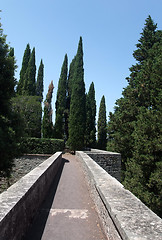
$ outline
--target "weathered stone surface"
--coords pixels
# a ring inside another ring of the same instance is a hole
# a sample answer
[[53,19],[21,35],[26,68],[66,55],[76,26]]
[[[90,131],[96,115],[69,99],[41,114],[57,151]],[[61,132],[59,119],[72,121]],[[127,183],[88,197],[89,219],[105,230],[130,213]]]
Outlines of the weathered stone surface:
[[37,154],[33,155],[26,154],[28,155],[24,155],[19,158],[15,158],[14,161],[14,166],[13,166],[11,175],[9,179],[7,177],[1,176],[0,179],[0,193],[1,193],[6,190],[7,190],[9,184],[12,185],[32,170],[39,165],[44,161],[48,159],[51,155],[47,155]]
[[[93,189],[93,194],[99,213],[100,217],[103,218],[103,223],[105,227],[105,231],[110,239],[117,240],[121,235],[121,239],[134,240],[157,240],[162,239],[162,220],[129,191],[124,188],[122,184],[112,177],[85,153],[81,152],[77,152],[77,154],[80,158],[84,166],[90,184],[90,188]],[[111,219],[114,226],[109,230],[110,226],[110,221]],[[107,221],[105,217],[106,212],[108,217]],[[118,234],[116,238],[114,234]]]
[[113,177],[115,177],[119,182],[121,179],[121,154],[117,153],[110,152],[96,149],[91,149],[91,151],[86,151],[86,154],[89,156],[98,164],[108,173]]
[[56,153],[41,164],[14,184],[6,191],[0,194],[0,240],[17,240],[22,239],[35,215],[38,209],[42,203],[47,192],[52,183],[60,165],[62,160],[62,153]]

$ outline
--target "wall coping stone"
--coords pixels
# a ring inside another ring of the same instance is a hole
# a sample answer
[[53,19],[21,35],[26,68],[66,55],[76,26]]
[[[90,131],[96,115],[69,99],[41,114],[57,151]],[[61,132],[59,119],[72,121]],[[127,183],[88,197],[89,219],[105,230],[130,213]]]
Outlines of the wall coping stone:
[[[33,219],[36,212],[38,208],[42,203],[47,192],[54,178],[61,163],[62,156],[62,152],[57,152],[38,166],[31,171],[11,186],[5,191],[0,194],[0,239],[4,239],[10,240],[8,239],[16,240],[21,239],[27,228],[30,224],[31,219]],[[20,232],[15,228],[20,228]],[[21,224],[18,223],[22,223],[22,227]]]
[[114,177],[119,181],[121,181],[121,154],[119,153],[111,152],[98,149],[90,149],[90,151],[83,151],[90,157],[109,174],[113,177]]
[[94,154],[96,153],[99,154],[107,154],[118,155],[122,155],[120,153],[107,151],[106,150],[94,149],[90,149],[83,152],[88,153]]
[[158,240],[162,239],[162,219],[153,212],[136,197],[129,191],[125,189],[123,185],[113,177],[111,176],[94,161],[84,152],[78,151],[77,154],[80,159],[86,164],[86,169],[87,167],[89,176],[92,178],[99,195],[105,206],[114,223],[116,228],[121,236],[121,239],[128,240]]

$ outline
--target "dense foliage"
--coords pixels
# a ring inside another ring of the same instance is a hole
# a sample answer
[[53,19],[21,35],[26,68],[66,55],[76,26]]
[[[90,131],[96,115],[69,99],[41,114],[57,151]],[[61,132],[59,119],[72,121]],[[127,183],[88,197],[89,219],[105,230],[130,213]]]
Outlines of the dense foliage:
[[29,60],[31,55],[31,51],[30,46],[31,45],[27,44],[24,54],[22,63],[22,67],[20,73],[20,77],[17,87],[17,94],[22,95],[24,91],[25,77],[26,72],[28,67]]
[[59,139],[37,138],[23,138],[21,142],[21,147],[23,152],[27,154],[53,154],[58,151],[63,151],[64,147],[64,141]]
[[56,104],[56,111],[55,128],[55,138],[59,138],[61,139],[65,138],[65,113],[66,107],[67,89],[67,82],[68,64],[68,60],[67,55],[66,53],[62,67],[59,81],[58,86]]
[[43,87],[44,67],[42,59],[38,70],[37,81],[36,80],[36,74],[35,53],[35,49],[34,47],[32,52],[31,54],[30,46],[31,45],[27,44],[24,54],[22,63],[22,67],[20,73],[20,77],[19,82],[18,82],[16,91],[17,95],[16,95],[15,99],[12,99],[13,106],[12,107],[14,110],[20,114],[20,118],[23,120],[24,136],[33,137],[41,137],[41,128],[42,112],[42,108],[41,103],[43,99]]
[[86,94],[86,122],[85,139],[85,146],[88,147],[92,148],[96,147],[96,105],[95,94],[94,83],[92,82],[89,89],[88,94]]
[[72,90],[72,86],[74,78],[73,78],[75,70],[75,62],[76,56],[75,56],[70,64],[69,71],[67,78],[66,93],[66,107],[64,112],[65,122],[65,141],[67,141],[69,137],[69,119],[70,109],[70,105]]
[[77,149],[82,149],[86,146],[87,147],[95,147],[96,141],[96,107],[95,94],[94,83],[92,83],[88,93],[86,97],[85,92],[84,73],[83,64],[83,54],[82,39],[80,36],[77,53],[74,57],[70,64],[69,71],[68,74],[67,58],[66,54],[64,60],[61,70],[57,93],[56,104],[56,115],[54,131],[54,136],[57,138],[63,138],[74,152]]
[[83,66],[83,54],[82,39],[80,36],[79,46],[78,44],[78,49],[75,61],[75,68],[73,77],[72,90],[70,104],[69,126],[69,136],[68,143],[72,150],[81,149],[83,149],[84,145],[84,138],[86,122],[85,95],[84,71]]
[[106,150],[107,140],[107,128],[106,113],[106,109],[105,98],[106,97],[102,96],[99,109],[98,124],[98,140],[97,145],[99,149]]
[[35,96],[36,94],[36,73],[35,56],[35,48],[33,48],[29,61],[28,66],[26,70],[24,84],[23,89],[23,93],[26,95],[31,96]]
[[52,97],[54,86],[53,87],[53,82],[52,80],[48,88],[48,92],[46,96],[46,100],[44,102],[44,113],[42,127],[43,138],[52,138],[54,133],[52,119],[52,107],[51,103],[52,101]]
[[44,65],[42,59],[41,60],[40,65],[38,71],[36,86],[36,95],[41,97],[41,100],[43,100],[43,94],[44,86],[43,82],[44,74]]
[[23,135],[27,137],[35,137],[40,138],[41,136],[41,127],[42,109],[40,99],[38,96],[21,96],[23,95],[12,98],[12,110],[17,113],[19,114],[19,127],[23,127]]
[[18,116],[14,113],[12,112],[11,105],[10,101],[12,96],[15,94],[14,89],[16,82],[14,76],[14,71],[16,67],[15,65],[14,50],[13,48],[10,49],[8,44],[6,42],[6,37],[3,33],[3,29],[1,27],[1,22],[0,24],[0,173],[2,170],[5,174],[9,175],[10,171],[12,167],[13,159],[13,157],[17,155],[18,151],[18,146],[17,141],[20,133],[18,128],[17,121],[16,121]]
[[122,154],[123,180],[124,185],[139,197],[143,202],[160,215],[162,215],[162,191],[161,193],[162,185],[162,165],[160,157],[161,155],[161,121],[162,117],[161,113],[162,79],[162,32],[156,30],[157,26],[149,16],[146,20],[145,26],[133,55],[137,62],[137,63],[130,68],[130,75],[127,79],[128,85],[123,92],[123,97],[116,102],[116,106],[114,114],[110,113],[110,120],[108,126],[108,133],[109,137],[108,146],[108,150],[117,151]]

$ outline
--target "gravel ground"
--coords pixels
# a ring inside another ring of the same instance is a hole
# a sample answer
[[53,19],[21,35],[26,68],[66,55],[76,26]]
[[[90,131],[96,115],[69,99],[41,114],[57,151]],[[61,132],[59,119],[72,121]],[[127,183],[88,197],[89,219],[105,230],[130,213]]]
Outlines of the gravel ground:
[[13,170],[11,174],[11,177],[8,179],[0,176],[0,193],[1,193],[6,190],[6,189],[17,181],[22,177],[32,170],[33,169],[44,161],[51,156],[47,155],[26,155],[22,157],[14,159],[14,165]]

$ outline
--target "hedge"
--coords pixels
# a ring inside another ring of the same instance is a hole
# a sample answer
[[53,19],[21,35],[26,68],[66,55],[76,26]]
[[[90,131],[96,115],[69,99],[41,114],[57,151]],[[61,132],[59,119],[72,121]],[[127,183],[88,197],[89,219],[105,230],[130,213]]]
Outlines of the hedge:
[[20,145],[21,151],[26,154],[53,154],[58,151],[63,151],[64,149],[64,141],[60,139],[56,139],[38,138],[22,138]]

